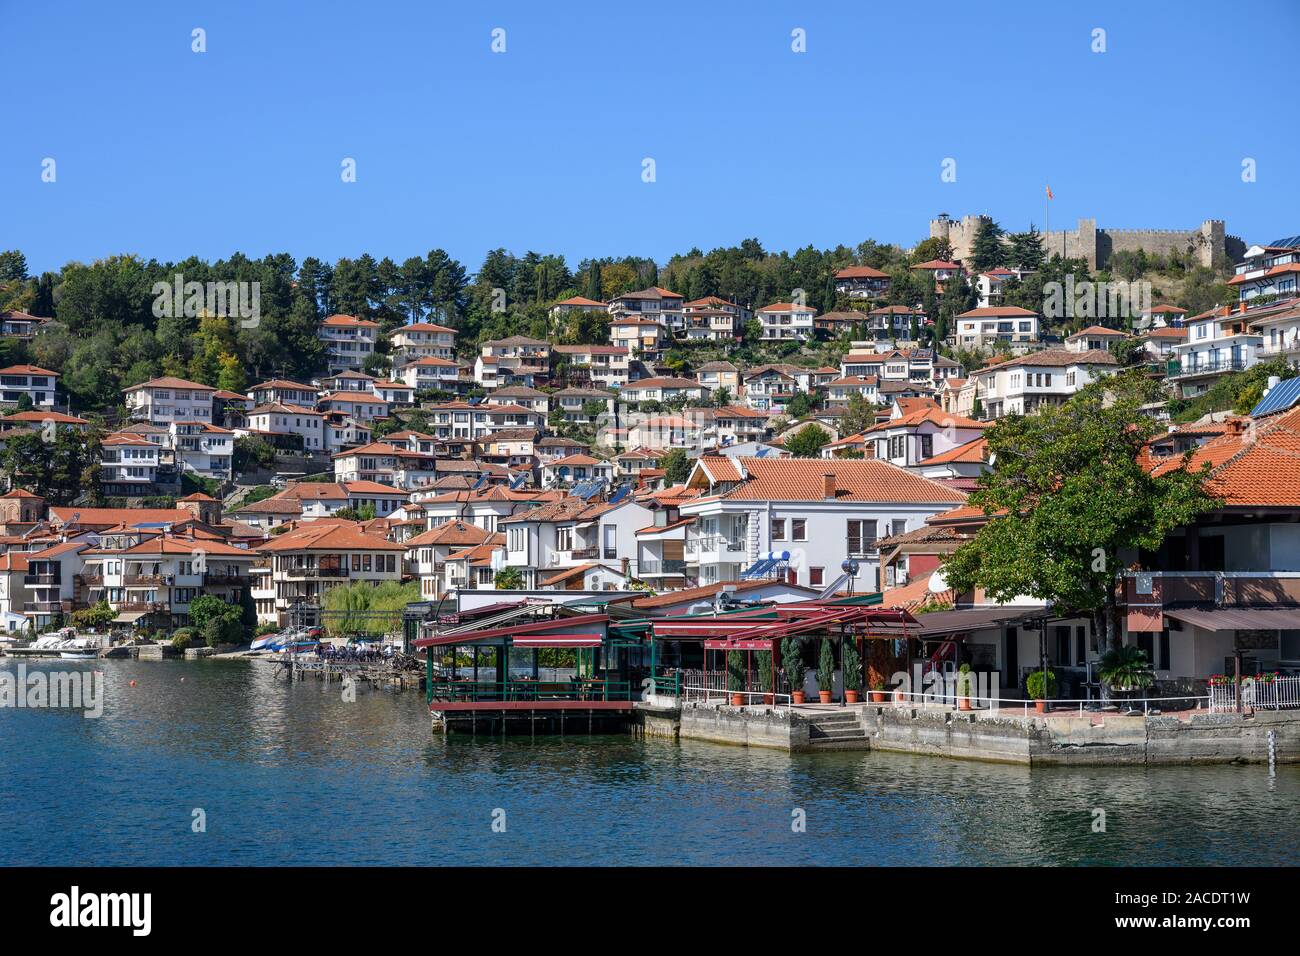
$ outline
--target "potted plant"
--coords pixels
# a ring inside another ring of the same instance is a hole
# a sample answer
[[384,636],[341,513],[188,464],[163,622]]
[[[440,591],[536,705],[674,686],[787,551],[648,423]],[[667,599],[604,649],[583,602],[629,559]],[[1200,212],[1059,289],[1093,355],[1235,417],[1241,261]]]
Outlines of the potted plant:
[[1145,652],[1135,645],[1125,645],[1107,650],[1101,659],[1099,674],[1100,680],[1112,691],[1123,693],[1150,688],[1154,682],[1154,674],[1147,660]]
[[883,703],[887,701],[888,697],[885,687],[885,682],[884,677],[877,676],[872,679],[869,694],[870,701],[874,703]]
[[862,681],[862,660],[857,650],[855,641],[852,637],[844,639],[842,646],[842,659],[841,664],[846,703],[853,704],[859,701],[859,691]]
[[792,702],[796,704],[802,704],[806,701],[803,689],[806,670],[801,657],[801,639],[790,636],[782,641],[782,654],[783,668],[790,686]]
[[1057,682],[1055,673],[1053,669],[1043,670],[1039,669],[1029,673],[1026,680],[1026,692],[1029,698],[1035,700],[1037,713],[1047,713],[1049,708],[1048,700],[1055,695]]
[[958,707],[959,711],[972,711],[971,695],[974,681],[969,663],[960,664],[956,685]]
[[824,638],[821,643],[817,673],[817,679],[820,703],[826,704],[831,702],[835,668],[833,650],[829,639]]
[[[756,653],[759,686],[766,691],[773,686],[773,664],[772,653],[768,651],[761,651]],[[769,706],[774,703],[774,695],[770,693],[764,693],[763,703]]]
[[745,688],[745,665],[744,652],[737,650],[727,652],[726,665],[728,690],[732,692],[730,699],[732,706],[739,707],[744,705],[745,699],[743,692]]

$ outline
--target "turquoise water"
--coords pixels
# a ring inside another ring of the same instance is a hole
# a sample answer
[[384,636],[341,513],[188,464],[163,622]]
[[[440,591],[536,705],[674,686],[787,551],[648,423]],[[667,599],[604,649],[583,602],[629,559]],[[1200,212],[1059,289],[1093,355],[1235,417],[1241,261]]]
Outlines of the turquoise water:
[[[420,693],[358,690],[355,702],[344,702],[338,684],[276,681],[270,665],[250,661],[88,662],[47,661],[28,668],[104,670],[106,704],[99,720],[68,711],[0,709],[0,864],[74,865],[641,864],[862,864],[889,865],[1055,864],[1228,865],[1300,863],[1300,768],[1245,767],[1028,769],[885,754],[788,754],[694,743],[583,736],[495,739],[433,736]],[[1094,809],[1105,810],[1105,833],[1093,832]],[[194,810],[202,810],[207,831],[193,832]],[[806,818],[806,832],[791,831],[796,810]]]

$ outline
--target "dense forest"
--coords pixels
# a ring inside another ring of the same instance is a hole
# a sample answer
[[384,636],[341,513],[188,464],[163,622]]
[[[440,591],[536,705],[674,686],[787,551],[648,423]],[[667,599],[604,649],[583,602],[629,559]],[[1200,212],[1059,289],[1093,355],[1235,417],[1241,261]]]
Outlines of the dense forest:
[[[472,355],[481,340],[519,334],[572,343],[607,342],[607,317],[577,313],[555,328],[548,315],[551,303],[575,294],[602,301],[655,284],[693,299],[714,294],[756,308],[803,292],[806,301],[824,312],[850,306],[834,292],[834,272],[849,265],[868,265],[891,274],[887,304],[918,304],[937,321],[932,334],[941,342],[950,329],[952,316],[975,305],[974,292],[968,282],[950,283],[940,295],[928,273],[910,270],[912,264],[953,255],[945,239],[926,239],[911,250],[869,240],[855,247],[769,252],[754,238],[735,246],[673,255],[661,269],[652,260],[634,257],[583,260],[571,269],[562,255],[492,249],[474,274],[440,248],[399,262],[366,254],[329,263],[310,256],[299,262],[284,252],[253,260],[239,253],[213,263],[196,257],[170,263],[119,254],[91,263],[69,262],[58,271],[31,275],[21,251],[0,252],[0,311],[19,310],[51,320],[30,343],[0,339],[0,363],[28,362],[58,371],[74,408],[92,413],[121,406],[123,387],[161,375],[173,375],[238,392],[271,375],[305,379],[323,372],[323,351],[315,333],[322,318],[338,312],[378,321],[382,334],[410,321],[427,319],[457,328],[462,355]],[[1038,233],[1005,234],[991,221],[977,238],[969,267],[1015,266],[1038,271],[1008,290],[1008,302],[1038,310],[1044,283],[1071,273],[1079,280],[1094,278],[1081,260],[1044,259]],[[154,283],[173,283],[178,272],[187,281],[260,283],[260,319],[255,328],[242,328],[237,318],[154,314]],[[1119,262],[1125,278],[1159,268],[1179,276],[1185,307],[1200,311],[1223,297],[1222,277],[1181,262],[1139,260],[1140,254]],[[368,370],[381,373],[388,363],[384,336]]]

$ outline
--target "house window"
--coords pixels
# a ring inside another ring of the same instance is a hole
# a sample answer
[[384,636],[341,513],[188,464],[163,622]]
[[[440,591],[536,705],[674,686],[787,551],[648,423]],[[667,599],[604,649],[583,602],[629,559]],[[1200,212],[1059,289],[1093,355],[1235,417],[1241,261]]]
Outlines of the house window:
[[809,572],[809,580],[810,586],[819,587],[824,585],[824,568],[820,567],[810,567]]
[[924,434],[920,436],[920,457],[923,461],[933,456],[933,436],[928,434]]
[[782,518],[773,518],[771,526],[771,536],[773,541],[781,541],[786,540],[786,519]]
[[797,541],[807,541],[806,524],[806,519],[791,519],[792,540]]
[[875,543],[877,536],[877,524],[876,520],[849,519],[847,523],[847,549],[850,556],[859,557],[865,556],[869,550],[875,550]]

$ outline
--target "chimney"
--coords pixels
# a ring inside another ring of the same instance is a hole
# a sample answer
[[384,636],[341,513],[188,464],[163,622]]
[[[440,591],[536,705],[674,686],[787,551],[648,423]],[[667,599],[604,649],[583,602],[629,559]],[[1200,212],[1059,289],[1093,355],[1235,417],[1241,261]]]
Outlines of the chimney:
[[834,499],[836,496],[836,475],[832,472],[823,474],[823,496],[827,499]]
[[1244,300],[1238,303],[1238,312],[1242,314],[1246,313],[1248,308],[1248,302]]

